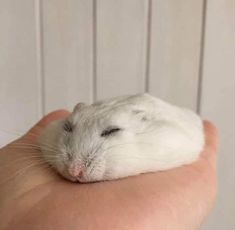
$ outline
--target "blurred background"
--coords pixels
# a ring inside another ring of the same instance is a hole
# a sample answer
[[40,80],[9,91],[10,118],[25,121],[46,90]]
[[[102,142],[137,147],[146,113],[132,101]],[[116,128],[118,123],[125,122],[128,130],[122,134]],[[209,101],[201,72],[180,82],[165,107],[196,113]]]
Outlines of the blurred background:
[[206,230],[235,230],[235,222],[235,109],[234,105],[235,95],[235,0],[72,0],[0,0],[0,138],[0,146],[4,145],[28,129],[46,113],[59,108],[71,109],[78,102],[84,101],[90,103],[96,100],[119,95],[147,92],[180,106],[188,107],[199,113],[202,117],[213,121],[217,126],[220,132],[219,177],[219,194],[216,206],[211,215],[201,229]]

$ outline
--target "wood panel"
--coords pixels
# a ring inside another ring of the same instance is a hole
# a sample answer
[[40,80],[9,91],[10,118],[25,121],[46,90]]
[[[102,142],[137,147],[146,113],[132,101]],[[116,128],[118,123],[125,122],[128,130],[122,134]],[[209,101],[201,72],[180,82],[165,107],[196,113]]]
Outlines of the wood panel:
[[2,0],[0,3],[0,26],[1,30],[0,43],[0,110],[1,114],[0,125],[0,146],[15,138],[14,131],[22,132],[29,128],[39,118],[41,111],[39,84],[40,80],[37,74],[36,36],[35,29],[35,8],[34,1],[30,0],[23,0],[19,1],[9,0]]
[[235,209],[235,166],[235,153],[234,155],[235,147],[235,124],[234,120],[235,116],[235,108],[234,104],[235,94],[235,70],[234,65],[235,61],[235,0],[229,0],[223,1],[217,0],[208,0],[205,47],[203,79],[201,105],[201,112],[204,117],[213,121],[218,127],[220,134],[220,149],[218,165],[219,173],[219,190],[217,204],[212,214],[203,229],[210,230],[216,230],[223,229],[230,230],[235,229],[235,223],[234,219]]
[[144,91],[146,58],[146,38],[147,22],[148,2],[145,0],[97,0],[96,19],[96,30],[97,34],[96,49],[97,58],[96,62],[97,92],[97,99],[115,96],[122,94],[130,94]]
[[203,0],[180,0],[176,1],[172,0],[153,0],[151,9],[151,24],[150,31],[151,35],[149,77],[149,83],[148,87],[150,92],[154,95],[162,98],[178,105],[185,106],[196,110],[198,85],[200,52],[201,32],[203,5]]
[[92,99],[92,77],[93,70],[92,65],[93,61],[92,50],[92,0],[69,0],[65,1],[61,0],[43,0],[42,8],[43,12],[42,16],[43,20],[43,57],[45,89],[45,112],[60,108],[67,108],[71,109],[78,101],[90,102]]

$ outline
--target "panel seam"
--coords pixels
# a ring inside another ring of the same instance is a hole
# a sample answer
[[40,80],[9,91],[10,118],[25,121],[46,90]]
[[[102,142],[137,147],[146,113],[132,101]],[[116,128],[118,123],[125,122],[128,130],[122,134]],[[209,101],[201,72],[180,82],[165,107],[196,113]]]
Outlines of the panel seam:
[[205,45],[206,27],[207,8],[207,0],[204,0],[203,3],[202,16],[201,33],[200,49],[199,66],[199,70],[198,83],[197,100],[197,113],[201,115],[201,110],[202,92],[203,77],[204,65],[204,61]]
[[36,44],[37,64],[37,68],[38,88],[40,96],[39,94],[38,98],[39,110],[40,116],[46,115],[45,114],[45,86],[44,67],[43,47],[43,37],[42,32],[43,34],[42,14],[42,0],[35,0],[35,7],[36,35]]
[[93,0],[92,15],[92,40],[93,38],[92,45],[92,67],[93,71],[92,86],[92,102],[95,102],[97,99],[97,1],[95,0]]
[[145,63],[146,67],[145,68],[145,88],[145,92],[149,92],[149,88],[150,70],[150,59],[151,41],[151,34],[152,16],[152,0],[148,0],[147,13],[147,27],[146,42],[146,46]]

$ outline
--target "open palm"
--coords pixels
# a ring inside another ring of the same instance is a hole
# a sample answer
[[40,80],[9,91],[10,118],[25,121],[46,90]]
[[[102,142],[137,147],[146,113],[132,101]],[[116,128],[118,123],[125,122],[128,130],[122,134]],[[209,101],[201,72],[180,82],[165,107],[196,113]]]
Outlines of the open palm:
[[42,160],[36,143],[37,137],[42,129],[53,120],[67,117],[69,112],[62,110],[51,113],[46,116],[25,135],[0,150],[0,223],[1,229],[24,229],[37,230],[46,229],[66,230],[81,229],[116,229],[120,230],[131,229],[162,229],[184,230],[197,229],[209,212],[215,199],[217,183],[216,168],[217,133],[213,125],[208,122],[204,122],[206,138],[206,145],[198,161],[190,165],[185,166],[162,172],[144,174],[119,180],[89,184],[74,184],[63,179],[59,176]]

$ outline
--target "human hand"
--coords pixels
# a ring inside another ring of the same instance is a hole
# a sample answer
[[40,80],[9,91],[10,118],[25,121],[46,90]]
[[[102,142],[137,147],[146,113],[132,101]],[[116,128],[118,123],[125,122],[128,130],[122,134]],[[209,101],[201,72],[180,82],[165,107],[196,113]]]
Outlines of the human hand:
[[209,212],[215,199],[217,185],[216,168],[217,133],[214,127],[208,122],[204,122],[206,138],[206,146],[198,161],[190,165],[185,166],[162,172],[144,174],[119,180],[89,184],[74,184],[63,179],[53,172],[40,157],[40,152],[35,145],[37,137],[42,129],[51,121],[69,116],[67,111],[57,111],[45,117],[24,136],[10,144],[0,150],[0,222],[3,229],[64,229],[68,230],[73,229],[143,229],[163,229],[184,230],[197,229]]

